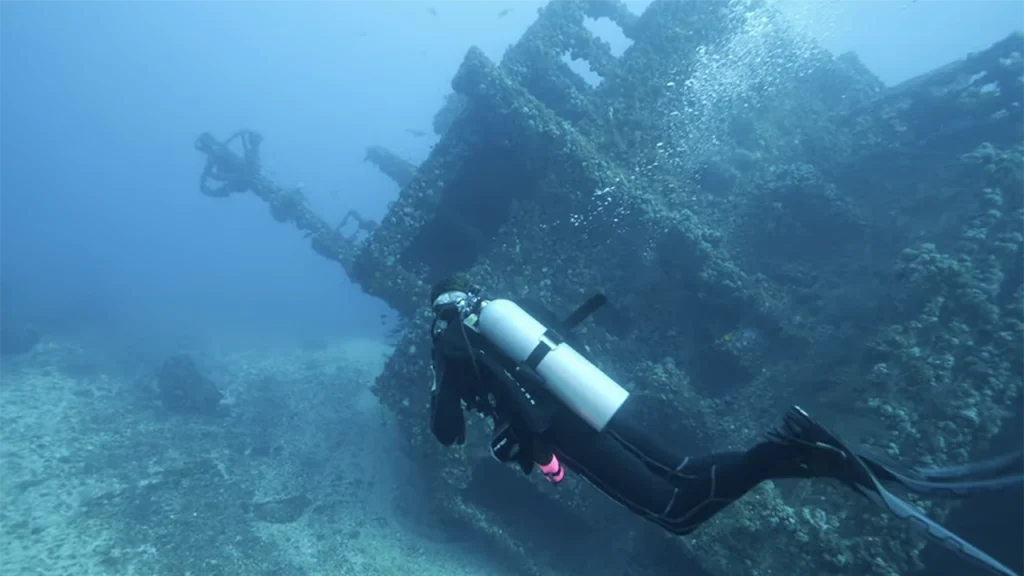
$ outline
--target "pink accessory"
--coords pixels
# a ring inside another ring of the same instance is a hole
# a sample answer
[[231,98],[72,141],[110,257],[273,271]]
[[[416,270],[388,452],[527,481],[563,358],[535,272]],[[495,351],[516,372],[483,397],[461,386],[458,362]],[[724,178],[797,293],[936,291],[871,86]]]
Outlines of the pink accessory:
[[549,483],[558,484],[564,479],[565,474],[564,470],[556,456],[552,454],[552,460],[547,464],[538,465],[545,478]]

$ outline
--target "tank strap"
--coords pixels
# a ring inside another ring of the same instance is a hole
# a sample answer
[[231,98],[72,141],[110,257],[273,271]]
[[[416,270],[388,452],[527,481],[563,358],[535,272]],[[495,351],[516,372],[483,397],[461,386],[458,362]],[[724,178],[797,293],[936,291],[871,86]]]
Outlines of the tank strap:
[[562,337],[554,329],[548,328],[543,335],[543,338],[531,352],[524,363],[527,366],[532,370],[536,370],[547,354],[564,341]]
[[544,337],[532,351],[524,363],[535,371],[547,354],[560,344],[566,340],[564,335],[570,335],[577,326],[601,307],[607,303],[607,299],[605,295],[599,293],[589,298],[565,319],[554,326],[549,326],[543,335]]

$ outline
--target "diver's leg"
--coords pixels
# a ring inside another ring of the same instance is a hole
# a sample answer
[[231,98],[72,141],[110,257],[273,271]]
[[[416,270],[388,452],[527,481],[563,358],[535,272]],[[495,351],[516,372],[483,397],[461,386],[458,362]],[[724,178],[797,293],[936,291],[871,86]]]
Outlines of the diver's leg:
[[678,491],[671,507],[664,513],[665,521],[673,532],[680,534],[688,534],[765,480],[772,478],[778,469],[779,460],[756,449],[745,452],[724,452],[695,457],[685,457],[665,479]]
[[628,450],[645,463],[655,473],[674,483],[678,480],[686,485],[693,476],[709,475],[714,467],[719,486],[741,495],[764,480],[783,478],[803,478],[811,476],[811,472],[803,465],[805,450],[788,444],[772,441],[761,442],[747,451],[723,452],[700,456],[688,456],[673,447],[662,438],[657,437],[644,425],[642,397],[631,396],[610,421],[606,430]]
[[665,442],[651,434],[647,428],[639,424],[642,412],[632,396],[620,409],[606,427],[605,433],[637,460],[643,463],[652,473],[670,483],[677,491],[670,506],[664,510],[662,524],[675,533],[683,534],[688,533],[765,480],[778,478],[807,477],[812,473],[803,463],[805,451],[801,448],[773,441],[763,442],[746,451],[730,451],[697,456],[687,456],[670,448]]
[[668,529],[673,528],[662,519],[663,513],[669,508],[676,497],[677,490],[662,478],[652,472],[648,467],[608,434],[596,432],[584,422],[573,416],[569,415],[552,422],[551,426],[542,436],[542,441],[550,445],[563,464],[569,471],[582,477],[605,494],[631,511]]

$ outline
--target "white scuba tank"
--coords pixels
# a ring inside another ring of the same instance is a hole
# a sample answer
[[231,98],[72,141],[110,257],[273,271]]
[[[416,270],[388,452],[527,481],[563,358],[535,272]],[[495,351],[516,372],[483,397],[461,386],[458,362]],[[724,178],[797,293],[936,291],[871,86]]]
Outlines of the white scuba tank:
[[574,412],[596,430],[601,432],[628,397],[629,393],[565,342],[561,341],[542,324],[513,302],[505,299],[498,299],[484,302],[478,316],[477,330],[512,359],[529,366],[540,376],[547,388]]

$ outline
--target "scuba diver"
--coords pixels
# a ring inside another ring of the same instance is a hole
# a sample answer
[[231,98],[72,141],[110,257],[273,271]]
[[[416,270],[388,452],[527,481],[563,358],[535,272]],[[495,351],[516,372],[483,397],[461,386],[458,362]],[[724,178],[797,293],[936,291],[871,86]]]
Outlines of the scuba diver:
[[1013,571],[935,522],[882,486],[883,481],[920,494],[954,497],[1024,486],[1021,452],[966,466],[927,469],[903,467],[865,449],[854,450],[797,406],[788,411],[781,426],[748,450],[689,456],[677,452],[671,445],[642,426],[643,402],[652,398],[632,395],[588,360],[586,348],[573,344],[571,330],[606,302],[602,295],[594,296],[562,322],[543,315],[546,325],[511,300],[482,298],[480,290],[458,276],[434,285],[431,295],[434,382],[431,390],[430,427],[437,440],[445,446],[465,443],[464,406],[492,419],[495,428],[490,451],[499,462],[516,464],[528,475],[536,465],[549,483],[560,484],[568,471],[579,475],[607,496],[637,514],[677,535],[688,534],[763,481],[788,478],[822,478],[836,480],[925,532],[934,541],[994,573],[1006,576],[1016,576]]

